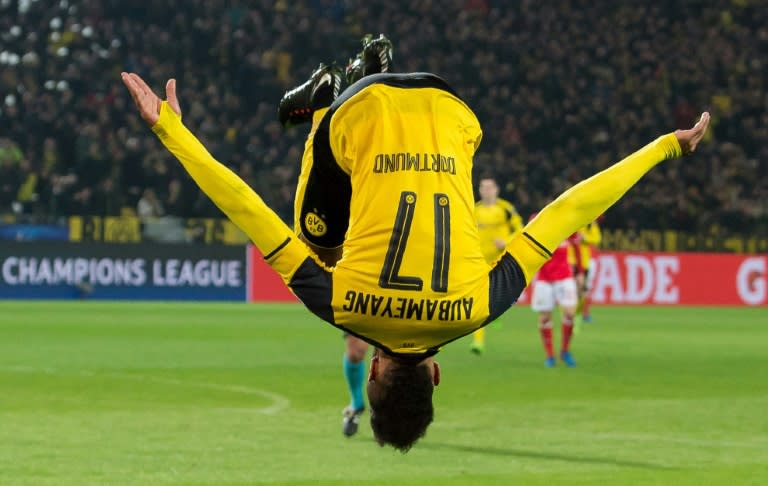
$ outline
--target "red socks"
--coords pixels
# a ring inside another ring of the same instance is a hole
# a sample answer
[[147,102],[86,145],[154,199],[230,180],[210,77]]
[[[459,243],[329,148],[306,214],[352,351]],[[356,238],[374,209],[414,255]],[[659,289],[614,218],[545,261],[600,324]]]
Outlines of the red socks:
[[569,318],[564,316],[562,323],[562,340],[561,351],[569,351],[569,347],[573,329],[573,318],[571,317]]
[[539,329],[544,347],[547,357],[554,357],[554,353],[552,339],[552,327],[540,327]]
[[[553,340],[553,330],[551,326],[551,321],[540,322],[539,330],[547,357],[554,357]],[[573,317],[568,318],[564,316],[562,323],[562,340],[561,351],[569,351],[569,347],[573,330]]]

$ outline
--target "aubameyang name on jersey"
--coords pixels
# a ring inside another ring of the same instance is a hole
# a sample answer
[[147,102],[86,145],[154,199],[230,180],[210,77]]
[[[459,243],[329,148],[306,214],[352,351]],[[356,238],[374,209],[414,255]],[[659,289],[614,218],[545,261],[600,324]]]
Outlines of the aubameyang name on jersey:
[[470,319],[474,298],[464,298],[452,300],[448,299],[429,299],[399,298],[387,297],[350,290],[345,293],[345,303],[342,308],[345,311],[365,315],[410,320],[427,320],[454,321]]
[[383,153],[375,156],[373,170],[374,173],[388,173],[402,171],[435,172],[442,172],[456,175],[456,168],[455,157],[436,153],[432,154],[426,153]]

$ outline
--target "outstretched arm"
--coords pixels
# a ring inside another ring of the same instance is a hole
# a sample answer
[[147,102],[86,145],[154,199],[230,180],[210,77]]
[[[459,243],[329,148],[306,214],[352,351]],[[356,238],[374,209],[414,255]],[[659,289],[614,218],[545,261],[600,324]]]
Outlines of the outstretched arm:
[[235,224],[246,233],[262,253],[269,264],[288,282],[297,268],[309,255],[308,249],[250,187],[228,168],[215,160],[202,144],[182,123],[180,106],[176,94],[176,82],[172,78],[166,85],[167,101],[161,101],[137,74],[122,73],[122,80],[130,92],[142,116],[163,144],[181,163],[198,185],[228,217]]
[[543,209],[507,246],[507,250],[521,266],[529,283],[536,272],[550,257],[555,248],[570,235],[589,222],[593,221],[615,203],[646,173],[662,161],[679,157],[693,152],[705,133],[709,122],[709,114],[705,112],[695,126],[688,130],[680,130],[661,137],[621,161],[572,187]]

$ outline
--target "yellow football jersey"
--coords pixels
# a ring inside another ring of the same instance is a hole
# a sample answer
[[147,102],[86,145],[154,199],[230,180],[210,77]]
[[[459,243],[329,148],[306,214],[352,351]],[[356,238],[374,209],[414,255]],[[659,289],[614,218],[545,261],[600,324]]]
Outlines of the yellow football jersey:
[[483,257],[475,224],[471,177],[473,155],[481,139],[481,128],[473,112],[457,97],[446,90],[433,87],[407,87],[373,84],[345,100],[329,113],[329,142],[335,160],[351,179],[352,193],[349,224],[342,257],[334,270],[332,304],[335,323],[360,336],[376,336],[374,340],[395,352],[422,353],[475,329],[489,317],[489,266]]
[[[570,189],[541,211],[507,246],[507,251],[491,268],[480,252],[471,183],[472,156],[482,138],[479,123],[471,111],[439,77],[422,73],[398,75],[371,75],[355,84],[339,97],[322,119],[314,138],[316,154],[331,152],[335,166],[323,166],[346,174],[350,209],[343,256],[334,269],[325,268],[318,258],[245,182],[225,166],[217,162],[165,101],[161,103],[159,119],[152,129],[202,189],[231,220],[240,227],[259,248],[268,263],[313,313],[330,323],[348,331],[389,352],[420,359],[498,317],[515,301],[524,287],[561,241],[606,210],[658,162],[683,155],[675,134],[666,134],[600,173]],[[335,196],[334,187],[313,188]]]
[[584,269],[589,269],[593,251],[601,242],[602,238],[601,231],[597,222],[596,221],[587,225],[578,231],[581,236],[580,248],[581,256],[581,263]]
[[505,251],[496,247],[496,240],[501,240],[508,244],[514,234],[522,230],[523,226],[522,219],[513,205],[504,199],[497,198],[495,203],[489,206],[478,200],[475,206],[475,215],[478,227],[482,254],[488,263],[492,263]]
[[[215,160],[165,103],[161,105],[160,121],[152,128],[205,192],[261,248],[265,259],[310,310],[326,321],[390,353],[418,358],[436,353],[442,345],[475,331],[512,305],[526,285],[526,272],[519,262],[520,254],[531,269],[547,260],[547,250],[533,240],[510,244],[518,260],[507,254],[492,269],[480,253],[471,180],[472,158],[483,134],[476,116],[439,77],[417,72],[413,74],[369,76],[343,93],[320,119],[307,148],[311,155],[305,193],[318,191],[348,204],[349,214],[342,257],[334,268],[327,268],[297,235],[236,175]],[[323,238],[339,228],[325,225],[332,215],[319,211],[311,226],[302,222],[311,235]],[[329,187],[312,187],[312,167],[341,174]]]
[[578,253],[580,260],[577,260],[574,248],[569,246],[568,251],[568,263],[573,266],[579,264],[581,269],[589,269],[590,267],[593,249],[601,242],[601,233],[597,221],[590,223],[578,230],[577,234],[581,237],[578,247]]

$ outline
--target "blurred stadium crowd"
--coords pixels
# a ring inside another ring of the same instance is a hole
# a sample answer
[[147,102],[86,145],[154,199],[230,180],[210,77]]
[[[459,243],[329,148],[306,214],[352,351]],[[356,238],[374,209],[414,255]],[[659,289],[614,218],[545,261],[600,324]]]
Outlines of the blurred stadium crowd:
[[642,2],[445,0],[250,0],[167,0],[155,2],[128,2],[121,0],[0,0],[0,213],[52,217],[70,214],[114,215],[134,211],[141,216],[214,216],[219,214],[141,123],[118,76],[123,69],[138,72],[160,89],[167,78],[177,77],[186,122],[216,156],[246,180],[287,220],[291,219],[293,191],[306,130],[284,131],[276,121],[276,104],[285,90],[304,80],[319,61],[344,63],[359,50],[359,38],[366,32],[385,32],[394,42],[397,71],[430,71],[445,77],[476,111],[486,133],[476,160],[476,172],[494,172],[504,193],[524,215],[540,207],[560,191],[662,133],[690,125],[703,108],[714,113],[713,143],[705,144],[697,157],[660,167],[607,215],[606,225],[618,228],[668,228],[704,232],[716,227],[742,232],[768,232],[768,10],[758,0],[668,1],[643,6]]

